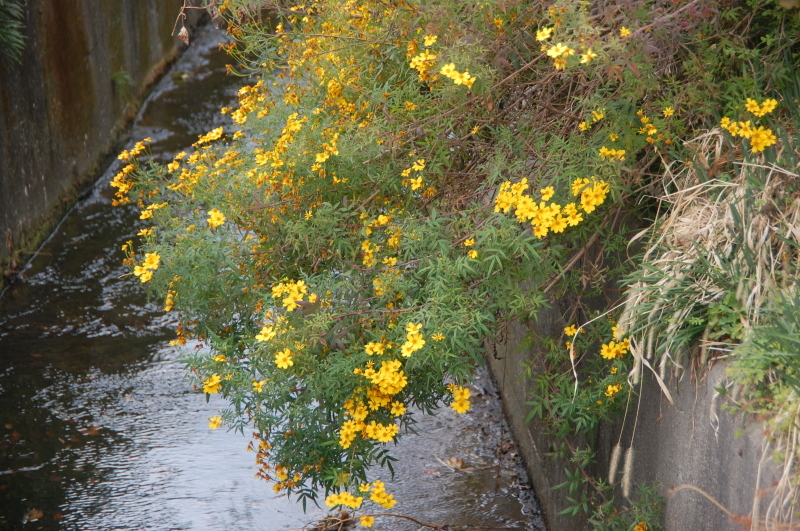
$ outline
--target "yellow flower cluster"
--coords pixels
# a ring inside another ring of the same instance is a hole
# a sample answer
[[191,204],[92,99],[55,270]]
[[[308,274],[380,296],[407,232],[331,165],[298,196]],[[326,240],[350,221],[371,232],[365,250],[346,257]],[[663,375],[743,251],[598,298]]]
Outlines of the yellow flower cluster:
[[332,494],[327,497],[325,503],[329,507],[334,507],[338,505],[341,505],[356,509],[362,505],[363,497],[356,497],[348,492],[340,492],[342,493]]
[[595,179],[594,175],[590,179],[582,178],[575,179],[571,186],[571,190],[574,197],[580,195],[580,208],[587,213],[593,212],[596,208],[604,203],[610,188],[610,185],[604,181]]
[[401,348],[401,355],[404,357],[410,357],[412,353],[422,348],[426,343],[422,336],[419,332],[423,326],[420,322],[419,324],[408,323],[406,326],[406,341]]
[[221,386],[221,375],[213,374],[205,379],[203,383],[203,392],[209,394],[218,394]]
[[168,312],[172,310],[174,306],[175,298],[177,295],[176,291],[172,290],[168,290],[167,295],[165,299],[164,312]]
[[432,79],[430,72],[434,65],[435,66],[437,55],[429,51],[422,51],[411,59],[410,63],[410,67],[418,71],[418,76],[421,81],[427,81]]
[[363,432],[366,437],[384,443],[392,441],[399,431],[399,427],[395,424],[390,424],[386,425],[378,423],[374,419],[371,423],[365,426]]
[[450,407],[457,413],[461,414],[465,413],[470,409],[471,405],[469,400],[471,393],[467,388],[453,384],[451,384],[447,387],[452,392],[453,400]]
[[195,146],[201,145],[201,144],[213,142],[217,140],[222,137],[223,131],[223,127],[219,127],[214,129],[206,134],[200,136],[198,140],[194,145]]
[[160,261],[160,256],[156,253],[146,253],[144,261],[141,266],[134,266],[134,275],[138,277],[142,283],[147,282],[152,279],[153,273],[154,270],[158,269]]
[[629,350],[630,346],[629,339],[626,338],[618,342],[612,340],[608,343],[601,346],[600,354],[605,359],[611,359],[622,358]]
[[130,202],[128,195],[133,186],[133,182],[126,177],[136,168],[133,164],[127,164],[121,171],[116,174],[110,183],[110,186],[118,189],[115,193],[115,198],[112,203],[114,207]]
[[401,183],[405,186],[410,186],[413,191],[420,189],[424,185],[422,177],[418,174],[416,178],[408,179],[412,171],[419,172],[423,171],[426,166],[426,160],[420,158],[413,163],[412,165],[401,172],[401,176],[405,178]]
[[322,163],[324,162],[333,155],[339,155],[337,144],[338,144],[339,132],[333,134],[330,139],[322,144],[323,151],[321,153],[317,153],[314,160],[318,163]]
[[459,73],[455,68],[454,63],[450,63],[443,66],[440,71],[440,74],[452,80],[457,85],[466,85],[468,89],[471,89],[476,79],[474,76],[470,76],[468,69],[462,73]]
[[554,65],[557,70],[565,70],[567,63],[567,57],[571,56],[575,54],[575,50],[561,43],[551,46],[547,51],[547,56],[551,57],[554,61]]
[[760,126],[757,128],[753,126],[749,120],[745,122],[736,122],[732,121],[727,117],[723,117],[720,125],[730,133],[734,137],[738,136],[743,138],[749,140],[752,152],[762,152],[765,148],[776,144],[777,138],[771,129]]
[[408,381],[402,368],[402,362],[398,360],[391,360],[381,362],[381,368],[377,371],[371,368],[364,370],[361,374],[370,380],[380,394],[390,397],[398,393],[407,385]]
[[386,346],[386,344],[379,342],[370,342],[365,345],[365,352],[369,355],[380,355],[384,353]]
[[371,489],[370,500],[386,509],[390,509],[397,503],[393,496],[393,495],[387,493],[385,489],[385,484],[379,480],[372,483]]
[[[383,407],[388,408],[393,416],[402,416],[406,411],[405,404],[391,399],[404,389],[408,382],[399,360],[388,360],[382,362],[380,370],[376,371],[373,362],[368,362],[366,369],[354,369],[353,373],[361,375],[370,380],[372,386],[367,389],[368,408],[360,398],[353,398],[345,402],[344,407],[350,419],[344,422],[339,433],[339,443],[344,449],[349,448],[358,435],[381,442],[391,442],[400,430],[396,424],[383,424],[373,421],[368,425],[364,422],[368,415],[370,410],[375,411]],[[371,342],[365,346],[370,355],[383,353],[386,347],[383,343]]]
[[293,113],[287,117],[287,122],[274,146],[272,150],[266,152],[260,149],[254,150],[256,164],[262,166],[269,164],[273,168],[280,168],[286,164],[282,157],[288,152],[290,146],[295,140],[295,134],[301,131],[304,123],[309,119],[307,117],[299,118],[299,113]]
[[610,149],[604,146],[602,146],[599,151],[599,156],[604,159],[615,159],[619,161],[624,161],[626,152],[625,150],[617,149]]
[[271,324],[267,324],[261,328],[260,332],[255,337],[256,341],[261,342],[266,342],[270,340],[276,336],[277,332],[275,326]]
[[368,240],[366,240],[361,244],[361,248],[364,254],[364,256],[362,260],[362,264],[368,267],[372,267],[377,263],[377,259],[374,255],[381,249],[378,245],[373,243]]
[[[297,302],[302,302],[304,297],[308,292],[305,282],[301,280],[295,281],[290,281],[286,279],[272,287],[272,297],[276,299],[283,297],[281,304],[285,307],[287,311],[291,312],[300,306]],[[313,294],[309,298],[309,302],[315,302],[317,297]]]
[[758,117],[762,117],[772,112],[777,107],[778,103],[776,99],[767,99],[760,104],[756,101],[747,97],[745,106],[746,110]]
[[169,204],[165,202],[163,203],[151,204],[142,211],[140,215],[140,219],[143,220],[149,219],[153,217],[153,212],[165,207]]
[[617,393],[622,389],[622,385],[618,384],[609,384],[606,389],[605,394],[606,396],[611,397]]
[[210,209],[207,221],[210,228],[215,228],[224,224],[226,219],[223,213],[215,208],[211,210]]
[[[231,113],[231,117],[237,124],[242,125],[247,121],[248,114],[258,110],[257,117],[262,117],[269,113],[270,108],[273,102],[268,100],[268,93],[264,80],[260,80],[255,85],[242,87],[239,91],[238,95],[239,99],[239,108]],[[238,132],[233,135],[236,139]]]
[[134,158],[140,154],[145,148],[147,143],[152,142],[152,139],[148,137],[139,142],[138,141],[130,151],[126,150],[122,151],[118,156],[118,159],[123,161],[132,162]]
[[584,220],[579,208],[587,213],[593,212],[595,208],[604,202],[610,186],[602,180],[595,180],[593,176],[591,180],[577,178],[572,185],[573,196],[581,195],[581,202],[579,206],[572,202],[562,206],[557,203],[546,203],[555,193],[553,187],[547,187],[540,190],[541,200],[538,204],[533,198],[524,193],[528,186],[526,177],[514,185],[509,182],[502,183],[495,201],[495,212],[502,212],[507,213],[511,208],[515,208],[515,215],[520,223],[530,222],[535,236],[542,239],[550,232],[561,233],[569,226],[575,226]]

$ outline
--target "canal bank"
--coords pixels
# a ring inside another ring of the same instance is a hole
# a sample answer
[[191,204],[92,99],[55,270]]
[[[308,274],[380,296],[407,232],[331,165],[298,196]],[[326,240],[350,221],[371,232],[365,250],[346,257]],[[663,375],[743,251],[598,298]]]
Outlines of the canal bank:
[[[56,0],[24,2],[23,34],[25,45],[19,64],[7,59],[0,61],[0,265],[5,277],[13,276],[83,191],[93,182],[140,106],[149,88],[177,57],[185,46],[171,34],[183,0],[154,1],[117,0],[89,1]],[[191,31],[203,13],[190,9],[186,23]]]

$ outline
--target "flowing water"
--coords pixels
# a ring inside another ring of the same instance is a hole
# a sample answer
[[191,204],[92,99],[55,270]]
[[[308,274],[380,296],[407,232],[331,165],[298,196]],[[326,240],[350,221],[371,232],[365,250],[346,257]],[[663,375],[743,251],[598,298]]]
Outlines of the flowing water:
[[[129,530],[253,530],[298,529],[327,515],[326,509],[310,506],[306,514],[296,502],[274,494],[269,484],[255,478],[254,455],[245,451],[249,440],[238,433],[207,429],[208,421],[223,405],[216,397],[209,402],[185,381],[179,353],[167,343],[174,338],[173,324],[121,265],[120,243],[134,238],[141,225],[135,208],[112,208],[108,181],[120,167],[114,161],[94,188],[74,207],[17,281],[0,296],[0,529]],[[475,384],[474,412],[460,416],[448,411],[418,423],[419,435],[407,435],[395,450],[397,478],[387,487],[399,500],[396,511],[420,521],[462,529],[542,529],[541,518],[504,424],[496,393],[485,374]],[[153,137],[153,156],[166,160],[207,131],[226,122],[217,109],[233,102],[241,81],[224,74],[227,57],[216,50],[223,34],[208,28],[157,85],[133,125],[131,139]],[[380,518],[373,529],[416,530],[422,527],[406,519]]]

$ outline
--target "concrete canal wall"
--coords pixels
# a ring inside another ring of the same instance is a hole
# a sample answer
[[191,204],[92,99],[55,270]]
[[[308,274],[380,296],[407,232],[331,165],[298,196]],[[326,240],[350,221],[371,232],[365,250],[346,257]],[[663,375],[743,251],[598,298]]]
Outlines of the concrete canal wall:
[[[127,121],[133,116],[146,89],[171,60],[176,57],[182,44],[171,33],[183,0],[28,0],[24,3],[25,49],[19,65],[7,60],[0,62],[0,264],[5,268],[21,252],[29,252],[43,236],[47,235],[82,187],[92,180],[99,164],[114,146]],[[200,13],[192,9],[194,21]]]
[[[763,529],[755,524],[751,527],[745,525],[757,499],[762,519],[778,478],[776,467],[772,464],[761,424],[754,420],[732,415],[722,408],[723,399],[713,390],[724,381],[727,364],[720,361],[698,379],[687,375],[679,382],[673,377],[666,381],[675,403],[671,406],[651,376],[645,380],[633,446],[635,451],[633,485],[655,481],[661,484],[661,493],[665,495],[664,523],[667,530],[681,531]],[[566,489],[552,490],[554,486],[566,481],[564,467],[574,468],[570,463],[560,462],[547,455],[561,442],[548,436],[537,419],[524,423],[531,407],[526,405],[533,383],[522,377],[523,367],[532,363],[535,371],[539,342],[534,339],[532,347],[521,348],[524,336],[532,332],[539,338],[547,336],[559,337],[563,327],[557,301],[552,301],[553,309],[540,312],[537,325],[529,327],[517,323],[509,328],[506,343],[490,345],[488,363],[499,385],[509,422],[515,434],[551,531],[588,529],[585,520],[556,514],[568,506]],[[633,401],[623,431],[621,422],[603,426],[599,435],[599,463],[592,472],[598,477],[607,477],[611,451],[621,436],[622,449],[629,447],[638,405]],[[727,514],[698,492],[682,485],[690,485],[701,489],[732,513]],[[622,499],[621,489],[616,487],[616,495]]]

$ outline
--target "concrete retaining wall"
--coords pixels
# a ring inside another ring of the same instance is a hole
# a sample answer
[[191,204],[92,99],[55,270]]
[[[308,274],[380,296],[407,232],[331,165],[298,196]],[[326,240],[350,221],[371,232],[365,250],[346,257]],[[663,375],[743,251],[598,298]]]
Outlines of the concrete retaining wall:
[[127,120],[131,118],[145,89],[177,54],[181,43],[170,35],[183,0],[26,0],[25,9],[26,47],[20,65],[0,60],[0,265],[5,265],[22,250],[30,250],[42,236],[46,235],[74,199],[79,189],[94,177],[98,164],[110,151]]
[[[651,376],[645,380],[633,446],[635,451],[634,486],[644,482],[658,481],[666,501],[664,520],[666,529],[678,531],[709,530],[743,530],[759,493],[765,495],[760,504],[762,516],[777,477],[776,470],[765,450],[766,442],[758,422],[729,414],[721,408],[721,400],[714,390],[725,378],[726,362],[716,363],[699,381],[686,375],[680,382],[672,378],[667,382],[676,404],[670,405]],[[490,345],[489,364],[501,390],[506,411],[548,521],[549,529],[554,531],[586,529],[586,521],[556,514],[568,506],[564,489],[554,491],[552,487],[567,480],[563,470],[570,464],[557,461],[546,455],[560,442],[549,437],[535,419],[527,425],[524,421],[530,409],[526,404],[532,386],[530,381],[520,377],[523,366],[537,360],[537,340],[532,348],[519,348],[525,335],[532,332],[538,337],[549,335],[558,337],[565,325],[557,315],[558,304],[554,303],[554,310],[541,311],[537,325],[530,328],[517,323],[510,327],[504,344]],[[606,477],[612,448],[620,437],[621,423],[601,427],[598,440],[599,462],[593,473]],[[636,411],[632,406],[621,438],[623,449],[630,445]],[[733,516],[728,515],[699,493],[680,485],[692,485],[701,489],[727,509]],[[622,499],[618,486],[616,494]]]

